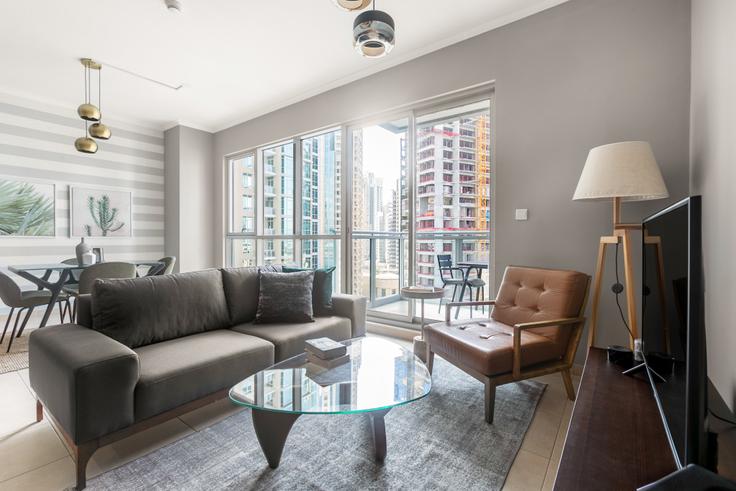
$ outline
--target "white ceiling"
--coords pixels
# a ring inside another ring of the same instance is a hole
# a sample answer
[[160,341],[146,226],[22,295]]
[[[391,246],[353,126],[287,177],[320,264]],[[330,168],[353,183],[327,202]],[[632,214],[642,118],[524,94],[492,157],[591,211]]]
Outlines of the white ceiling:
[[0,0],[0,91],[72,107],[82,102],[83,70],[77,59],[87,56],[173,85],[184,84],[182,90],[174,91],[109,68],[103,70],[103,109],[109,117],[134,120],[164,129],[178,123],[214,132],[384,69],[566,1],[562,0],[378,0],[377,7],[390,13],[396,22],[397,46],[386,58],[372,60],[360,57],[351,46],[353,14],[341,11],[328,0],[183,0],[183,13],[171,15],[163,5],[163,0]]

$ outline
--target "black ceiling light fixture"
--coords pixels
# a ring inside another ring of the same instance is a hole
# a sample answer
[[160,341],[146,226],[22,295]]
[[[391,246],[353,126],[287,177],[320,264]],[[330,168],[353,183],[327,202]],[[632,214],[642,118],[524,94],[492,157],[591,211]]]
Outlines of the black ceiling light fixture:
[[353,31],[354,47],[363,57],[376,58],[385,56],[393,49],[395,42],[395,25],[393,19],[388,13],[381,11],[375,9],[375,0],[373,0],[373,8],[358,15],[354,22]]

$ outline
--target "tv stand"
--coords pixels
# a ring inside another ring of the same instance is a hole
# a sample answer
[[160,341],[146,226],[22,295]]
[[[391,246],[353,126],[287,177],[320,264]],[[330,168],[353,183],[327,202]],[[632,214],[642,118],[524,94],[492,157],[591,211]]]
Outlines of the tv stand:
[[583,490],[633,490],[657,480],[677,470],[649,381],[639,377],[624,376],[617,365],[607,361],[606,349],[590,348],[588,354],[563,451],[554,489],[558,491]]

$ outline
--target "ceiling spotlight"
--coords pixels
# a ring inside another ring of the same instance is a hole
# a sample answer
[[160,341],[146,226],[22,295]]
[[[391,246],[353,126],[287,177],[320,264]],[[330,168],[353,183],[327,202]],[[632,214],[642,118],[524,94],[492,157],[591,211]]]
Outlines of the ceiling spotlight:
[[385,56],[393,49],[395,41],[395,27],[394,22],[391,16],[385,12],[373,9],[362,13],[356,17],[354,22],[353,35],[355,49],[365,57],[374,58]]
[[371,2],[371,0],[333,0],[334,4],[340,8],[347,11],[356,11],[361,10],[367,7]]
[[180,0],[164,0],[165,5],[170,13],[180,13],[182,9],[182,5]]

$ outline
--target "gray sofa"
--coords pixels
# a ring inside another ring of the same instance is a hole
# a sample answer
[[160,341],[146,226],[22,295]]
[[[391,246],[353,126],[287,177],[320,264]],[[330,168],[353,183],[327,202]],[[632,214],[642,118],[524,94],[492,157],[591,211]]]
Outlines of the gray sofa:
[[96,283],[92,295],[78,298],[77,323],[47,327],[33,332],[29,339],[30,384],[37,396],[37,420],[41,420],[45,409],[62,431],[74,452],[77,465],[77,490],[86,487],[86,463],[97,448],[224,397],[232,385],[258,371],[303,351],[305,339],[324,336],[339,340],[363,336],[365,332],[366,300],[359,296],[333,295],[333,315],[315,318],[315,322],[299,324],[254,324],[259,292],[258,267],[204,271],[124,280],[105,280]]

